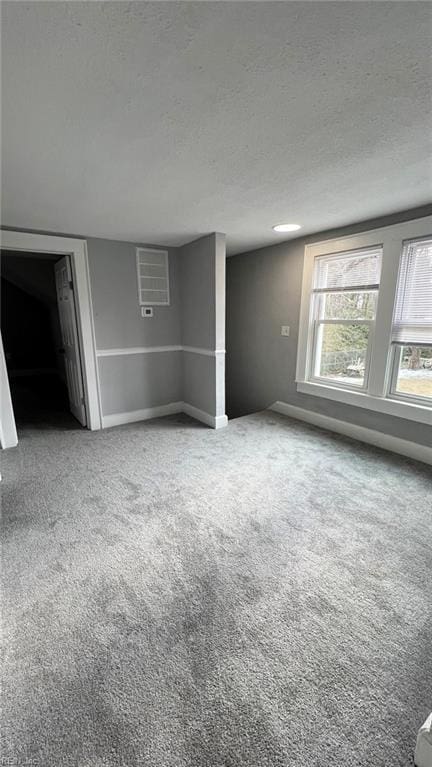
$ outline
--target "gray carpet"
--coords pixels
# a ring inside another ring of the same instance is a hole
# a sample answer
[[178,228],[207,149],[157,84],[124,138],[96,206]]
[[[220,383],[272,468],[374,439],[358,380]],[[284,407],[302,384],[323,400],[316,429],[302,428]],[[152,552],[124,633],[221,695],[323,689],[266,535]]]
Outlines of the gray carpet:
[[431,469],[267,412],[232,421],[227,429],[213,432],[182,415],[93,433],[65,426],[24,429],[19,447],[3,455],[4,623],[3,764],[63,767],[405,767],[411,764],[416,731],[432,707],[432,632]]

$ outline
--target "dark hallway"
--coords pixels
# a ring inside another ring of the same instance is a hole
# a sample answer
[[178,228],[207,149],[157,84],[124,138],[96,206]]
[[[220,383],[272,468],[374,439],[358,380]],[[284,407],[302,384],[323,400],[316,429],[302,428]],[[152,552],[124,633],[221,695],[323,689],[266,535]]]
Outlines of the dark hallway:
[[10,387],[17,429],[22,432],[27,427],[46,429],[61,426],[65,428],[79,428],[79,424],[70,413],[62,354],[62,344],[54,275],[54,265],[58,257],[48,254],[41,257],[9,251],[1,251],[1,327]]

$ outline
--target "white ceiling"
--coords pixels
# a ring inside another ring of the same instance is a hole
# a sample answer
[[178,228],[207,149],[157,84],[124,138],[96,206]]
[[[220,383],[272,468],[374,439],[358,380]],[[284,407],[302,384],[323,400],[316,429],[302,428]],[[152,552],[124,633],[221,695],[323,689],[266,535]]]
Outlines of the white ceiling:
[[153,2],[4,2],[3,7],[3,138],[3,225],[177,246],[211,230],[226,232],[231,254],[288,238],[270,231],[273,224],[286,221],[303,224],[302,235],[427,203],[431,197],[431,93],[432,71],[430,47],[432,4],[420,2]]

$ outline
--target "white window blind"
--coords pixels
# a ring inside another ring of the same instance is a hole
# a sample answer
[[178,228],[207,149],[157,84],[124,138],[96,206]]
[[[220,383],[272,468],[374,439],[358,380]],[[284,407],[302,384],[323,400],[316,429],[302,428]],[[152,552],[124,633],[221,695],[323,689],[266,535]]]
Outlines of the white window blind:
[[328,292],[366,290],[377,290],[379,286],[382,248],[381,246],[326,256],[316,257],[314,276],[314,292]]
[[411,345],[432,346],[432,237],[405,243],[401,258],[397,287],[392,333],[392,343]]
[[137,271],[139,302],[140,305],[169,305],[170,301],[169,292],[169,281],[168,252],[163,250],[142,248],[136,248]]

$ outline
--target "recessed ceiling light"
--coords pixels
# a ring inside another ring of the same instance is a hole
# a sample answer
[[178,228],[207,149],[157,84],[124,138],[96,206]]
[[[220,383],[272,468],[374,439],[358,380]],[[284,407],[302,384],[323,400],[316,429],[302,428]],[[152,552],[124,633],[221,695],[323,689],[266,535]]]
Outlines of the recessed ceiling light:
[[291,232],[299,230],[301,227],[301,225],[295,224],[291,224],[281,223],[283,224],[278,224],[272,227],[274,231],[279,232]]

